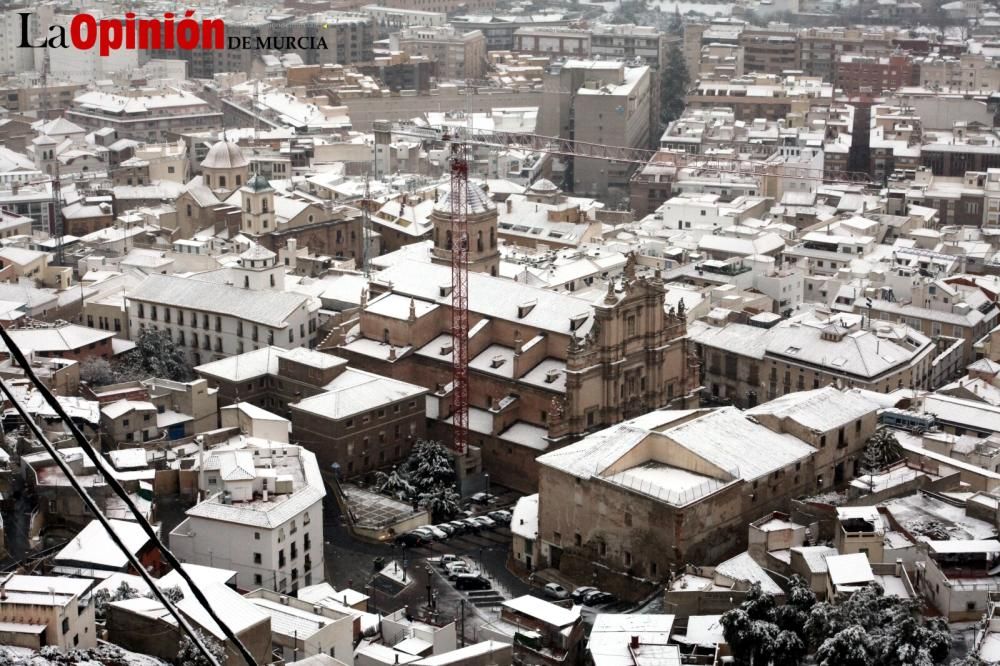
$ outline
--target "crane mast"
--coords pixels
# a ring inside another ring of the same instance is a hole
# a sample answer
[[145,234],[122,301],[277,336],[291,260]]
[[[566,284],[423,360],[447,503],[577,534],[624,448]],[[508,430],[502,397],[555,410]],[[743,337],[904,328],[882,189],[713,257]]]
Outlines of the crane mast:
[[464,144],[456,142],[451,144],[450,173],[450,205],[452,290],[451,327],[453,346],[453,387],[452,396],[453,448],[457,455],[463,455],[467,452],[469,408],[468,361],[469,310],[468,305],[468,229],[467,221],[468,203],[468,163]]

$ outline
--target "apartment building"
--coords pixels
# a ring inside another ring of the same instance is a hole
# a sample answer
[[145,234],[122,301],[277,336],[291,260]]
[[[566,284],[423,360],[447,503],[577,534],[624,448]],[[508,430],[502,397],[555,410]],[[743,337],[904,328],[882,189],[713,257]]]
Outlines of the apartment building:
[[820,77],[825,80],[832,81],[837,60],[843,55],[882,56],[890,54],[894,48],[895,31],[872,27],[812,27],[799,31],[801,69],[809,76]]
[[908,55],[871,56],[859,55],[839,55],[834,64],[833,80],[836,86],[849,95],[868,94],[878,96],[887,91],[894,91],[900,88],[919,84],[919,68]]
[[484,76],[488,62],[486,56],[487,51],[485,35],[479,30],[464,31],[451,25],[437,27],[407,27],[390,36],[390,48],[395,51],[402,51],[411,56],[419,56],[428,58],[437,62],[437,75],[440,80],[458,80],[479,79]]
[[818,104],[830,104],[833,100],[834,86],[815,77],[794,76],[756,75],[751,73],[738,80],[698,80],[685,99],[689,107],[708,109],[721,106],[732,108],[737,120],[750,122],[758,117],[774,121],[794,113],[806,114],[811,106]]
[[517,29],[514,34],[513,51],[522,54],[527,54],[537,56],[576,58],[589,57],[591,53],[592,34],[589,30],[559,26],[555,27],[545,26],[525,26]]
[[739,35],[738,43],[743,52],[743,66],[745,71],[779,75],[800,68],[800,47],[798,34],[791,30],[774,30],[755,28],[746,28]]
[[[601,60],[568,60],[564,64],[551,67],[545,76],[545,98],[539,118],[539,133],[570,138],[589,143],[631,147],[644,147],[648,145],[651,126],[652,74],[649,66],[630,67],[620,62]],[[594,196],[607,194],[611,190],[626,190],[633,169],[629,164],[574,157],[571,169],[574,193]]]
[[923,87],[951,92],[963,92],[976,91],[988,94],[1000,88],[1000,68],[993,58],[988,58],[982,54],[963,53],[958,56],[953,56],[937,54],[924,56],[914,61],[919,73],[918,83]]
[[303,447],[242,435],[224,445],[200,452],[188,461],[198,475],[198,489],[206,498],[186,512],[186,518],[170,534],[171,548],[181,561],[237,571],[237,585],[245,588],[260,587],[286,594],[324,579],[323,530],[323,501],[326,491],[315,454]]
[[658,71],[666,65],[671,38],[655,27],[626,24],[595,24],[590,30],[591,56],[607,60],[633,60],[641,58],[643,63]]
[[185,132],[196,132],[222,129],[222,113],[214,110],[209,103],[190,93],[182,91],[152,92],[139,90],[132,94],[121,94],[98,91],[89,91],[76,96],[65,115],[69,120],[91,131],[107,128],[117,131],[119,137],[142,142],[162,142],[173,139]]
[[86,594],[94,582],[88,579],[57,576],[45,576],[6,574],[0,581],[0,619],[4,624],[5,643],[37,650],[48,645],[64,650],[95,647],[97,640],[97,633],[95,625],[93,596]]

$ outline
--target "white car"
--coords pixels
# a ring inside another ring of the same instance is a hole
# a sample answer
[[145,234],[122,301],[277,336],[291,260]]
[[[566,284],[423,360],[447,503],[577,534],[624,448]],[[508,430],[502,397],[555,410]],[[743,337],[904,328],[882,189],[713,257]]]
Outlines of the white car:
[[434,526],[429,525],[423,527],[432,534],[435,539],[440,540],[444,540],[448,538],[448,534],[442,530]]
[[545,596],[553,599],[560,600],[568,598],[570,594],[564,587],[556,583],[547,583],[544,588],[544,592]]

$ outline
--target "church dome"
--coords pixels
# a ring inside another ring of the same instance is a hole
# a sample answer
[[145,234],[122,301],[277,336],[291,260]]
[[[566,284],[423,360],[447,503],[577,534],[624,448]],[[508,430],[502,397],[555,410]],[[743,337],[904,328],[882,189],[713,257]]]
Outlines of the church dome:
[[211,147],[201,164],[202,168],[219,169],[230,169],[246,167],[249,164],[238,145],[225,141],[220,141]]
[[266,177],[259,173],[251,177],[246,184],[245,188],[252,192],[261,192],[273,189]]
[[553,193],[558,191],[557,186],[551,181],[545,178],[542,178],[531,185],[529,189],[533,192],[538,193]]
[[245,251],[240,254],[239,258],[244,261],[268,261],[272,260],[277,256],[274,252],[259,244],[253,244]]
[[[472,181],[466,181],[466,188],[467,214],[479,214],[493,210],[496,208],[493,202],[485,191],[476,183]],[[450,214],[452,205],[452,193],[450,188],[440,196],[435,204],[434,209],[437,211]]]

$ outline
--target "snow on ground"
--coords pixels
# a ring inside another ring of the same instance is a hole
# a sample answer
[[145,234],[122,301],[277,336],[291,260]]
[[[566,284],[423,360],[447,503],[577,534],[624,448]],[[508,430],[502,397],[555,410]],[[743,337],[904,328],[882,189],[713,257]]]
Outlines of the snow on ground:
[[401,585],[405,586],[412,582],[413,579],[407,575],[404,567],[400,566],[398,562],[394,560],[395,561],[391,562],[380,571],[380,575],[396,582]]

